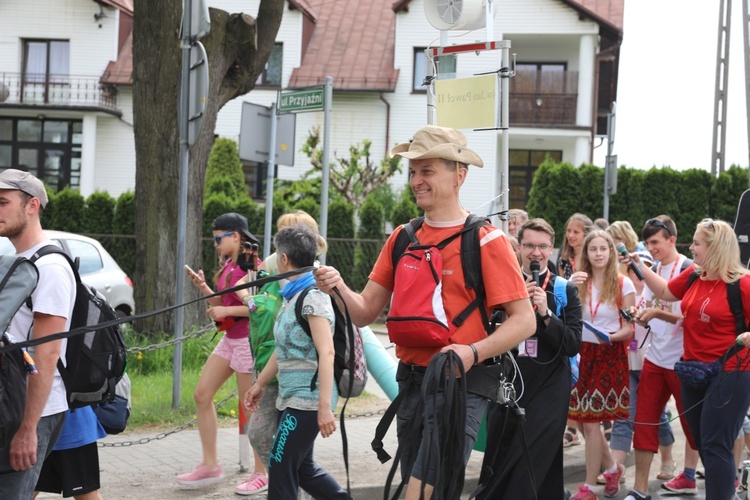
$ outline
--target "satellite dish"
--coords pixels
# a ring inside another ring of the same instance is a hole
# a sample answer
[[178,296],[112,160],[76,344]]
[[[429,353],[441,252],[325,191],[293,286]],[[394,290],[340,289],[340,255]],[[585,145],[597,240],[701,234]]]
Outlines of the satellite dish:
[[430,24],[438,30],[475,30],[486,26],[486,15],[487,1],[493,0],[424,0],[424,6],[425,14]]

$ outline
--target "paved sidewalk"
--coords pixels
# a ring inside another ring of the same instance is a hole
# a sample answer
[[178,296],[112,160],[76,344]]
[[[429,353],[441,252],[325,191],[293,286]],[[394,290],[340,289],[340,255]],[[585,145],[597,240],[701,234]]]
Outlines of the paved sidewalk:
[[[226,478],[219,484],[193,489],[179,485],[175,480],[176,475],[191,470],[200,459],[200,442],[197,430],[187,430],[148,443],[122,447],[99,447],[102,487],[101,492],[104,499],[132,499],[149,498],[169,500],[197,498],[225,499],[241,498],[234,493],[234,488],[248,476],[249,472],[241,472],[239,465],[239,437],[237,427],[220,429],[218,435],[218,451]],[[370,446],[377,425],[380,419],[380,415],[371,417],[349,418],[345,421],[349,446],[350,478],[353,497],[360,499],[382,499],[384,486],[392,463],[380,464]],[[332,437],[325,439],[319,436],[315,445],[315,460],[333,475],[343,486],[347,483],[342,454],[341,432],[338,428]],[[575,491],[585,476],[585,445],[565,448],[565,481],[571,491]],[[480,471],[483,453],[473,451],[466,473],[466,493],[470,492],[476,484]],[[685,439],[678,421],[673,423],[676,440],[673,453],[678,466],[682,466]],[[157,433],[125,434],[104,438],[103,443],[114,443],[152,437]],[[631,457],[627,463],[626,482],[617,498],[623,499],[632,485],[634,477],[633,461]],[[393,456],[397,447],[394,424],[384,440],[385,450]],[[387,400],[384,392],[371,378],[366,390],[381,399]],[[653,499],[661,498],[659,491],[660,481],[651,481],[650,490]],[[703,481],[698,480],[699,494],[683,498],[704,499]],[[373,327],[383,345],[389,342],[380,328]],[[656,475],[660,463],[657,456],[652,467],[652,478]],[[39,499],[60,498],[53,495],[41,494]],[[266,498],[264,493],[254,498]]]

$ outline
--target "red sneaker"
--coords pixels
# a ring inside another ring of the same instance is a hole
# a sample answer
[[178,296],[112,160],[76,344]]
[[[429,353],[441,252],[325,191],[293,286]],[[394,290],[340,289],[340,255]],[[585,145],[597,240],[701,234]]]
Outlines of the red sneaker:
[[598,496],[596,492],[589,489],[585,484],[578,487],[578,492],[573,496],[572,496],[570,500],[598,500]]
[[696,481],[688,479],[682,471],[677,477],[670,481],[661,485],[662,488],[675,493],[686,494],[690,494],[692,495],[697,494]]
[[605,472],[602,474],[606,482],[604,490],[604,496],[611,498],[615,496],[619,493],[620,487],[620,480],[624,473],[626,468],[620,464],[616,462],[616,471],[611,473]]

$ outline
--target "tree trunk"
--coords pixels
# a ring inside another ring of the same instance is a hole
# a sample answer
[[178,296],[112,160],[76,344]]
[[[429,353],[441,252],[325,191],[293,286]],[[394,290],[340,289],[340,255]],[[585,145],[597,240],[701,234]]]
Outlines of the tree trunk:
[[[179,180],[179,146],[178,99],[181,65],[181,52],[178,36],[183,4],[178,0],[134,0],[133,62],[134,98],[134,128],[136,152],[136,242],[135,299],[139,311],[148,311],[175,304],[176,279],[184,279],[184,272],[175,269],[176,259]],[[229,101],[252,90],[270,55],[283,14],[284,0],[261,0],[257,22],[250,16],[211,9],[211,33],[202,39],[208,54],[210,84],[202,130],[194,146],[190,148],[186,242],[186,264],[201,262],[202,205],[206,166],[212,143],[218,111]],[[137,330],[151,332],[171,332],[173,328],[173,314],[151,317],[135,325]],[[185,310],[185,326],[207,323],[204,302]],[[198,291],[187,281],[185,288],[185,299],[197,297]],[[210,277],[212,270],[205,270]]]

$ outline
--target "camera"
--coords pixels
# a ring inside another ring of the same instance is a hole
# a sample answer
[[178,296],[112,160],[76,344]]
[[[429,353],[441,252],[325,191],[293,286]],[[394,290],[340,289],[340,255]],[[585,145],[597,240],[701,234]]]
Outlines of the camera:
[[624,319],[629,322],[634,320],[633,316],[627,309],[621,308],[620,313],[623,318]]
[[258,251],[259,247],[259,245],[255,243],[247,242],[247,241],[243,243],[243,247],[247,250],[256,251]]

